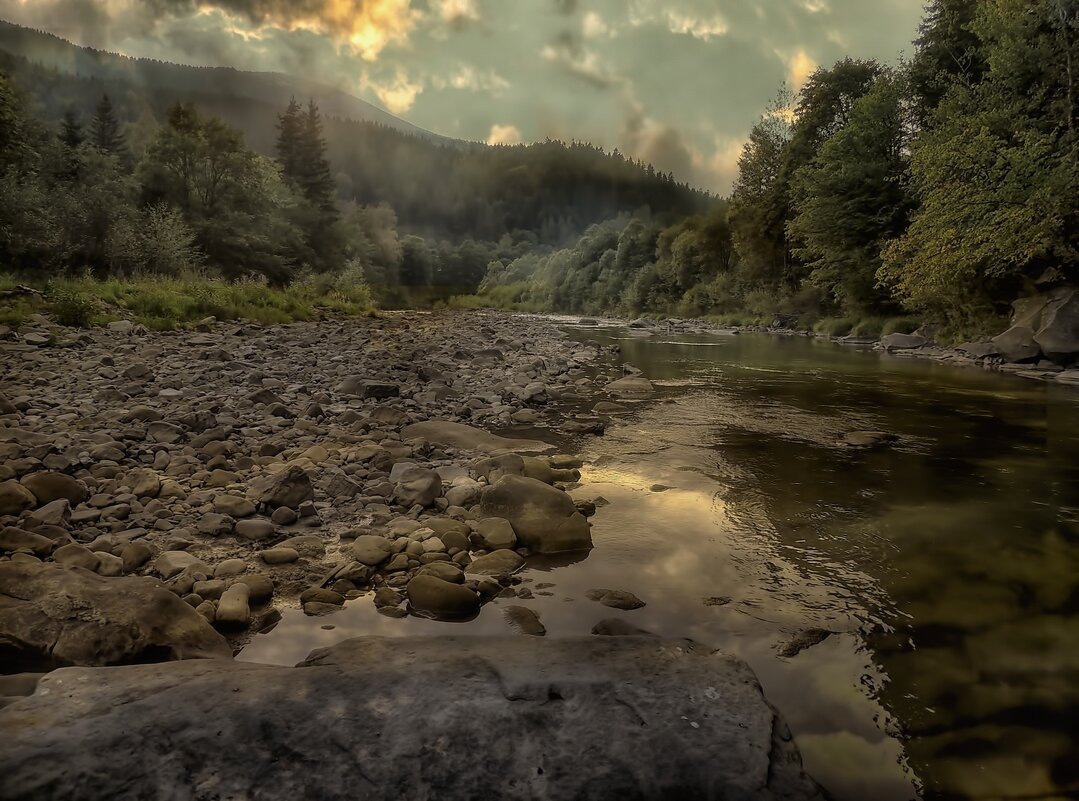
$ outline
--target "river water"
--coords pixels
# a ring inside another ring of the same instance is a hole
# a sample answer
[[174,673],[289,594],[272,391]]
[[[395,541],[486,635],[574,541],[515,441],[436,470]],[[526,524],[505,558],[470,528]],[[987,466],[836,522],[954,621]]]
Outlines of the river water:
[[[850,348],[812,339],[753,335],[660,335],[645,337],[615,327],[570,329],[572,337],[622,346],[622,360],[642,369],[658,386],[655,395],[614,420],[604,436],[565,441],[528,430],[586,458],[576,497],[609,500],[592,519],[595,548],[583,558],[532,560],[522,575],[535,598],[492,602],[472,622],[461,624],[383,617],[362,597],[330,617],[310,618],[291,610],[271,633],[255,637],[240,658],[293,665],[311,650],[355,635],[509,634],[501,605],[526,603],[539,613],[550,637],[585,634],[602,618],[618,617],[655,633],[693,638],[737,654],[756,670],[767,695],[791,726],[808,772],[840,801],[927,799],[1079,798],[1079,391],[1048,384]],[[645,608],[621,613],[586,600],[591,588],[629,589],[647,602]],[[878,429],[899,435],[898,443],[881,450],[857,451],[837,444],[843,432]]]

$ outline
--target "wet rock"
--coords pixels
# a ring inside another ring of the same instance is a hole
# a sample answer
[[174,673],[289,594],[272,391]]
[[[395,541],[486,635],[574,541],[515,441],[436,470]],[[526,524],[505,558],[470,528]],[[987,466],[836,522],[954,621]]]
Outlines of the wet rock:
[[428,575],[421,575],[409,580],[406,591],[409,603],[413,611],[420,615],[449,620],[469,619],[479,613],[480,601],[475,592],[461,585],[453,583]]
[[627,591],[608,589],[592,589],[585,594],[587,598],[609,607],[624,610],[631,610],[641,608],[647,604],[633,594]]
[[889,432],[871,431],[854,431],[843,434],[842,444],[852,447],[861,448],[875,448],[890,444],[898,441],[898,436]]
[[471,574],[496,576],[503,575],[511,575],[524,566],[524,559],[514,551],[506,549],[500,549],[479,557],[474,558],[467,568],[467,572]]
[[1039,325],[1034,335],[1034,340],[1047,358],[1059,363],[1066,363],[1074,360],[1079,354],[1079,290],[1072,287],[1062,287],[1051,291],[1048,295],[1039,320]]
[[642,395],[654,392],[654,386],[648,379],[641,376],[628,376],[608,383],[605,387],[605,390],[614,394],[635,395]]
[[133,577],[104,578],[82,569],[40,563],[0,562],[0,649],[5,667],[50,667],[64,665],[104,665],[129,663],[145,659],[162,660],[206,657],[231,658],[231,651],[224,639],[217,635],[193,609],[153,579]]
[[659,637],[653,633],[632,624],[621,618],[606,618],[596,623],[592,628],[591,633],[598,636],[639,637]]
[[[37,692],[0,711],[5,740],[0,759],[6,798],[82,798],[90,786],[96,798],[157,797],[162,786],[210,787],[219,798],[248,796],[258,786],[266,798],[429,797],[435,791],[439,799],[543,797],[548,798],[709,798],[807,801],[823,797],[804,772],[785,725],[764,699],[759,684],[743,662],[690,642],[634,637],[548,640],[514,636],[499,638],[363,638],[314,652],[301,669],[212,660],[100,670],[67,669],[40,678]],[[110,755],[110,770],[101,770],[102,753]],[[288,726],[266,725],[270,720],[288,720]],[[297,770],[297,765],[319,765],[319,770]],[[286,752],[289,760],[268,758]]]
[[880,340],[880,345],[886,350],[904,350],[920,348],[930,343],[925,337],[914,334],[893,333],[883,336]]
[[533,610],[527,607],[514,605],[503,608],[503,616],[510,625],[521,633],[530,636],[542,636],[546,635],[546,629],[541,622],[538,614]]
[[592,548],[592,542],[588,522],[576,509],[570,496],[564,492],[534,479],[514,476],[504,476],[496,484],[484,489],[479,510],[486,517],[500,517],[509,521],[519,541],[536,553],[549,553]]
[[484,548],[488,550],[511,549],[517,546],[517,538],[509,521],[502,518],[485,518],[476,522],[476,534],[479,544]]
[[1014,325],[1001,334],[992,338],[991,343],[1007,362],[1017,363],[1035,360],[1041,355],[1041,348],[1034,338],[1034,330],[1028,324]]
[[781,657],[788,658],[793,658],[801,652],[822,642],[835,632],[820,628],[810,628],[799,632],[788,642],[780,647],[778,652]]

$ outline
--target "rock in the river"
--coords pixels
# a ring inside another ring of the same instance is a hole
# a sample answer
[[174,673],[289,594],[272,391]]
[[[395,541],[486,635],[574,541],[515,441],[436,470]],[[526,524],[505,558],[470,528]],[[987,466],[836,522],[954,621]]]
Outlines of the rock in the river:
[[928,341],[925,337],[915,334],[892,333],[884,336],[880,339],[880,345],[887,350],[901,350],[916,349],[927,345]]
[[890,432],[872,431],[852,431],[843,435],[842,444],[852,447],[863,448],[877,448],[898,441],[898,436]]
[[561,490],[534,479],[516,476],[504,476],[495,484],[485,489],[481,499],[481,513],[486,517],[500,517],[509,521],[519,541],[538,554],[592,548],[592,542],[588,522],[576,509],[570,496]]
[[505,549],[499,549],[483,556],[476,557],[466,568],[467,572],[472,574],[497,576],[502,575],[511,575],[524,566],[524,559],[513,550]]
[[509,521],[501,518],[486,518],[476,522],[476,535],[481,545],[488,550],[511,549],[516,546],[517,538]]
[[64,568],[57,565],[9,561],[0,563],[0,659],[7,669],[34,669],[68,665],[115,665],[139,661],[209,657],[231,658],[230,646],[192,608],[154,579],[134,577],[104,578],[81,568]]
[[1050,291],[1040,318],[1040,324],[1033,337],[1047,358],[1059,363],[1067,363],[1073,361],[1079,354],[1079,289],[1071,287],[1064,287]]
[[469,588],[429,575],[418,575],[409,581],[406,590],[409,603],[415,612],[438,619],[458,620],[471,618],[479,612],[480,604],[479,597]]
[[165,786],[222,798],[296,799],[300,798],[577,799],[641,798],[818,801],[823,795],[804,772],[786,726],[765,699],[751,670],[742,661],[687,641],[635,637],[548,639],[513,637],[361,638],[313,653],[302,668],[211,660],[94,670],[69,667],[40,678],[37,692],[0,710],[4,746],[0,751],[0,784],[8,801],[47,801],[77,798],[157,798]]
[[606,391],[616,394],[635,395],[642,395],[654,392],[654,386],[648,379],[642,376],[628,376],[608,383],[605,387]]
[[1007,361],[1016,363],[1030,361],[1038,358],[1042,350],[1034,338],[1034,332],[1030,327],[1017,324],[991,340],[992,345]]
[[85,501],[89,494],[86,486],[71,476],[56,472],[38,472],[29,474],[22,479],[22,485],[33,494],[39,506],[63,498],[67,499],[73,506]]
[[528,607],[513,605],[503,608],[503,615],[507,622],[521,633],[532,636],[543,636],[547,633],[537,613]]
[[608,589],[592,589],[585,594],[590,599],[609,607],[624,610],[632,610],[646,606],[645,602],[633,594],[627,591]]
[[482,429],[459,423],[448,421],[435,420],[412,424],[402,429],[401,435],[403,439],[423,439],[436,444],[455,447],[460,449],[493,454],[515,451],[536,452],[551,450],[554,446],[539,441],[523,439],[511,439],[498,436]]
[[394,496],[398,503],[406,507],[410,507],[416,504],[425,507],[431,505],[442,492],[442,481],[438,474],[433,470],[416,466],[407,468],[400,472],[394,490]]
[[258,500],[270,508],[287,507],[291,509],[297,509],[303,502],[314,500],[314,490],[311,480],[305,471],[297,465],[288,468],[261,480],[255,485],[258,492]]

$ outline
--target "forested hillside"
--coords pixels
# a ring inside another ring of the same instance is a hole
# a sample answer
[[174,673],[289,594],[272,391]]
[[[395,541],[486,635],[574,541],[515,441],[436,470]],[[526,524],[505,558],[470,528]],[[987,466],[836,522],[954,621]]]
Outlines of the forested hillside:
[[704,208],[712,199],[642,164],[585,144],[553,142],[501,148],[449,139],[426,132],[342,92],[288,76],[214,68],[198,68],[125,57],[74,46],[55,37],[0,22],[0,67],[37,103],[41,116],[57,124],[68,112],[85,123],[102,97],[108,94],[134,157],[140,157],[156,129],[177,103],[190,103],[242,133],[246,146],[265,156],[276,156],[277,118],[291,97],[315,100],[322,116],[327,150],[339,202],[391,206],[402,231],[456,244],[466,239],[496,242],[506,235],[532,243],[563,244],[593,224],[621,213],[648,209],[667,222]]
[[727,316],[731,319],[766,319],[779,315],[838,333],[873,333],[912,326],[915,319],[937,323],[954,336],[998,328],[1013,299],[1036,289],[1079,279],[1079,74],[1079,8],[1066,0],[933,0],[928,6],[911,62],[896,67],[848,58],[814,72],[795,97],[782,89],[753,129],[739,161],[740,172],[728,204],[665,228],[640,221],[613,220],[588,231],[575,246],[550,254],[529,254],[507,265],[495,265],[483,283],[481,302],[535,309]]

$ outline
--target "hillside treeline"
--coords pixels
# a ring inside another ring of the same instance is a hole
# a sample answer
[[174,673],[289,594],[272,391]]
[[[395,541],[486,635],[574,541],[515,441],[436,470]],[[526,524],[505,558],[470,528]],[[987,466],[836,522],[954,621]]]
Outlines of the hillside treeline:
[[995,327],[1013,299],[1037,286],[1079,280],[1079,4],[1066,0],[935,0],[929,3],[910,62],[897,67],[847,58],[813,73],[795,97],[782,90],[752,130],[739,162],[739,174],[729,201],[666,228],[639,220],[614,220],[591,228],[573,247],[493,266],[480,290],[486,301],[502,305],[592,313],[607,311],[764,318],[782,314],[807,326],[826,317],[843,333],[862,323],[869,333],[906,314],[935,322],[958,335]]

